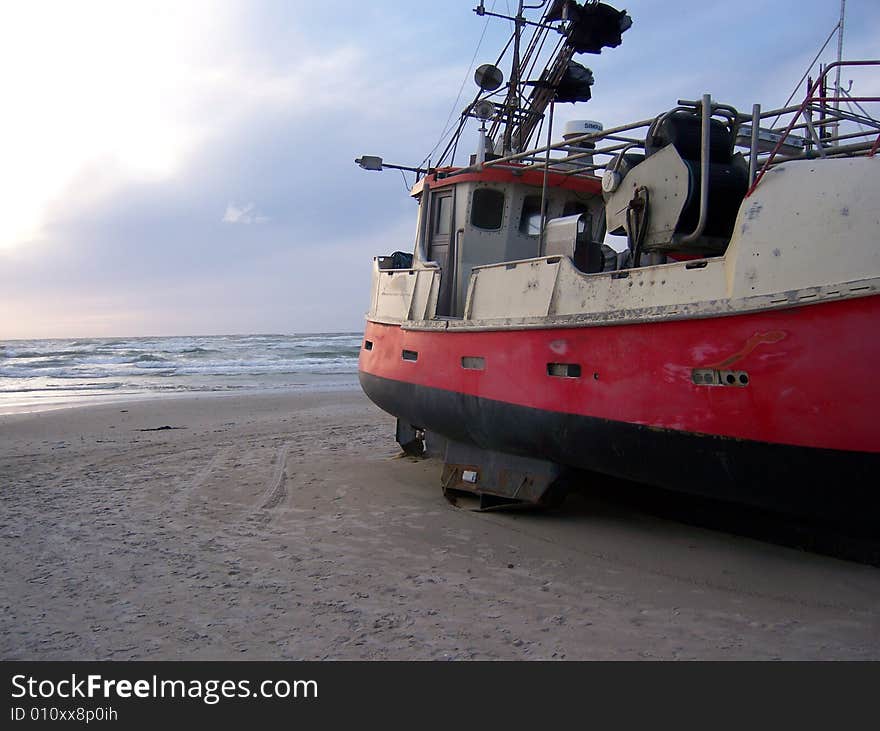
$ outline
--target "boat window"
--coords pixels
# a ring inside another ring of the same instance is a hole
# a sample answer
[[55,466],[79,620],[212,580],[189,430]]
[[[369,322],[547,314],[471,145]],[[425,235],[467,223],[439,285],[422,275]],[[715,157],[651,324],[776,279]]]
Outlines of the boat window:
[[500,228],[503,220],[504,202],[504,195],[503,191],[487,188],[479,188],[473,192],[471,215],[471,224],[478,228],[488,230],[496,230]]
[[587,213],[589,209],[585,203],[574,200],[565,201],[562,217],[573,215]]
[[452,195],[446,195],[438,197],[437,201],[435,214],[434,233],[440,235],[449,235],[451,228],[451,217]]
[[542,197],[538,195],[525,196],[519,226],[519,231],[524,234],[531,236],[539,236],[540,234]]

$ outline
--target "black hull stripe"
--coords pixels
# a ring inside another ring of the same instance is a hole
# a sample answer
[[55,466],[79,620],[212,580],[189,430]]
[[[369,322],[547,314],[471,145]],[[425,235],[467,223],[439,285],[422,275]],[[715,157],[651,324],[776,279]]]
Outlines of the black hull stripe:
[[486,449],[539,458],[574,468],[595,471],[664,488],[774,509],[788,514],[873,525],[880,534],[880,500],[876,486],[880,465],[880,454],[808,448],[668,430],[579,415],[555,413],[454,392],[387,379],[361,372],[359,381],[368,397],[382,409],[413,425],[434,431],[448,438]]

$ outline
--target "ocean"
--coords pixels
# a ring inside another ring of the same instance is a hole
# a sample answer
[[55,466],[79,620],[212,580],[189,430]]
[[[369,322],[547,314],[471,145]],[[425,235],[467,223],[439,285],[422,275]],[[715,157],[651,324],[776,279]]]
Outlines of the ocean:
[[326,333],[322,334],[50,339],[5,341],[0,343],[0,413],[35,411],[85,403],[98,403],[174,394],[285,390],[322,390],[357,387],[357,360],[362,337],[360,333]]

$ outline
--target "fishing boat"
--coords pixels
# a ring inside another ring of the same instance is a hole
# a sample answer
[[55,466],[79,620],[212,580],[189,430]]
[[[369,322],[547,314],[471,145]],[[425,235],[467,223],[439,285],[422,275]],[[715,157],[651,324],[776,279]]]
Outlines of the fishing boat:
[[[410,453],[430,452],[443,460],[441,487],[478,495],[483,506],[553,502],[573,471],[595,473],[795,514],[878,525],[880,457],[880,159],[880,123],[868,112],[879,99],[841,91],[840,69],[878,69],[880,61],[839,61],[823,67],[802,102],[766,111],[756,104],[746,114],[702,94],[637,122],[606,128],[590,119],[567,123],[561,140],[553,141],[554,106],[588,101],[593,74],[574,58],[618,46],[632,21],[627,13],[604,3],[553,0],[530,20],[520,1],[510,45],[513,57],[509,80],[494,63],[476,69],[477,97],[462,112],[457,129],[439,163],[404,168],[367,155],[357,161],[364,169],[413,169],[419,220],[413,248],[373,259],[371,299],[359,361],[360,384],[369,398],[397,419],[397,441]],[[463,166],[450,164],[466,124],[480,124],[476,151]],[[554,53],[538,64],[539,51],[549,37],[557,39]],[[476,13],[492,15],[481,3]]]

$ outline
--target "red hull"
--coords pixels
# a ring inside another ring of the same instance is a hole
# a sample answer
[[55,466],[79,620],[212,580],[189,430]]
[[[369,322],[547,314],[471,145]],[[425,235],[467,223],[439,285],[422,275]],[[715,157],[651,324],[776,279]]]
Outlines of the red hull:
[[[880,453],[880,381],[876,373],[880,360],[880,344],[875,335],[880,318],[880,296],[744,315],[625,325],[553,329],[503,330],[482,332],[414,331],[368,321],[365,338],[373,348],[360,350],[360,371],[383,379],[454,392],[543,411],[577,415],[696,434],[716,435],[767,443],[825,449]],[[748,385],[731,387],[695,384],[692,377],[694,369],[729,369],[748,373]],[[580,378],[548,376],[548,363],[579,364]],[[462,367],[462,356],[485,358],[485,370],[469,370]],[[402,350],[417,352],[417,360],[403,360]]]

